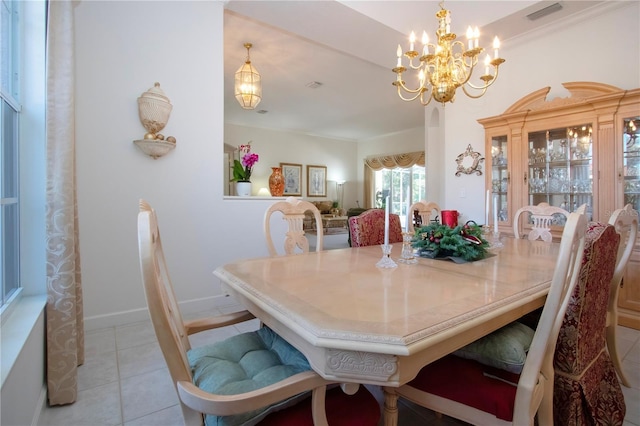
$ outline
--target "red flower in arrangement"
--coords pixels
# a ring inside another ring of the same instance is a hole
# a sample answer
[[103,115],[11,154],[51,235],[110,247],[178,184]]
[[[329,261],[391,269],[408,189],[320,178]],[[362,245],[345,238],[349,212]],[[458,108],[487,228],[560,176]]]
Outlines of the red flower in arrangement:
[[258,162],[259,158],[258,154],[252,153],[250,142],[245,145],[240,145],[238,149],[239,153],[239,159],[234,159],[233,176],[232,181],[242,181],[249,182],[254,165]]

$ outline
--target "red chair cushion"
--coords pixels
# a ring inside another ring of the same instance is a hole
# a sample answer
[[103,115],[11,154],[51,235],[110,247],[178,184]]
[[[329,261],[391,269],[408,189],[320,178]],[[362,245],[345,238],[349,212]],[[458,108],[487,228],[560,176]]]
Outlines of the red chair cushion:
[[[380,405],[371,393],[362,385],[354,395],[346,395],[339,386],[327,390],[325,404],[328,424],[332,426],[376,426],[380,419]],[[310,397],[284,410],[272,413],[259,423],[260,426],[313,426]]]
[[513,411],[519,375],[485,365],[473,360],[465,359],[453,355],[449,355],[422,368],[417,377],[409,383],[410,386],[429,393],[464,404],[494,415],[498,418],[508,421],[513,421]]

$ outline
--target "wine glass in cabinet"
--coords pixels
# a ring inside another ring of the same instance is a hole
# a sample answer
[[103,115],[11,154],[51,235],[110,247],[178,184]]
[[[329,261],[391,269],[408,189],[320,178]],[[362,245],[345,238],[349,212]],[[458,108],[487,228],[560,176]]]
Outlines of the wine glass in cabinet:
[[[490,140],[491,154],[491,204],[490,209],[492,214],[488,221],[493,224],[494,218],[498,217],[498,222],[507,222],[510,214],[508,207],[509,184],[510,182],[508,158],[508,138],[506,135],[492,136]],[[495,207],[496,212],[492,211]]]
[[[593,194],[593,185],[592,128],[591,124],[581,124],[576,126],[564,127],[532,132],[528,133],[528,174],[529,178],[528,193],[528,203],[533,206],[544,202],[572,213],[585,203],[588,219],[592,220]],[[565,217],[559,214],[554,216],[554,225],[564,226]]]
[[640,117],[632,117],[623,119],[623,145],[622,150],[623,154],[624,200],[624,205],[631,204],[634,210],[640,211],[640,129],[637,128],[640,126]]

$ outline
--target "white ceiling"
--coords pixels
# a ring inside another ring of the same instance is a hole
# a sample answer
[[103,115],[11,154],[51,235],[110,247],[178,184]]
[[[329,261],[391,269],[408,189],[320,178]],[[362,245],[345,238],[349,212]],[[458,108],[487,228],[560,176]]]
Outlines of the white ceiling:
[[[362,140],[420,126],[424,124],[424,110],[418,103],[401,101],[392,85],[396,75],[390,70],[395,66],[397,44],[407,49],[407,35],[412,29],[419,35],[425,29],[432,41],[436,36],[438,1],[256,1],[231,0],[226,5],[224,32],[225,122],[244,126],[278,129],[344,140]],[[448,0],[445,5],[452,13],[452,30],[463,42],[467,25],[479,26],[481,30],[480,44],[489,47],[494,35],[498,35],[503,42],[559,19],[597,5],[600,1],[470,1]],[[263,97],[256,110],[243,110],[233,96],[234,73],[246,60],[245,41],[253,44],[250,54],[252,63],[262,75]],[[559,2],[563,10],[531,22],[525,15]],[[307,84],[314,81],[323,83],[318,89],[307,88]],[[262,115],[256,111],[268,111]]]

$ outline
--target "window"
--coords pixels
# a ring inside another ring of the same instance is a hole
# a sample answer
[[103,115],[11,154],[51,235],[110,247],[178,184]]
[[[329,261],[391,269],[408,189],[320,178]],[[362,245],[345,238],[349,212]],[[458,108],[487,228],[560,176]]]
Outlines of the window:
[[383,208],[387,194],[390,200],[390,213],[399,214],[403,227],[406,227],[407,221],[407,211],[409,206],[415,202],[425,199],[425,170],[424,166],[415,165],[408,168],[401,168],[399,167],[391,169],[386,168],[374,172],[374,194],[375,192],[374,206],[378,208]]
[[2,283],[0,298],[0,312],[10,298],[17,295],[20,285],[20,219],[18,154],[19,148],[19,126],[20,106],[18,101],[19,97],[19,33],[18,29],[20,1],[2,0],[0,15],[1,22],[0,33],[0,66],[1,70],[0,81],[0,136],[1,140],[0,157],[0,232],[1,236],[0,253],[0,272]]

